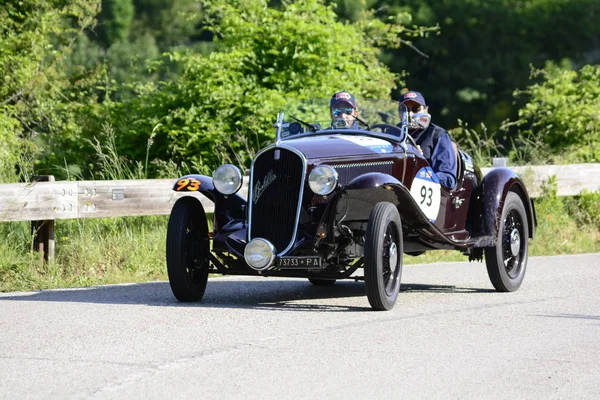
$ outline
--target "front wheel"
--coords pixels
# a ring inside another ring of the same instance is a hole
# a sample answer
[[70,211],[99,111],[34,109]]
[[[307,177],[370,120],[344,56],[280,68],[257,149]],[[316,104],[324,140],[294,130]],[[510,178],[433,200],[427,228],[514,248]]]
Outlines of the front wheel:
[[366,232],[364,254],[364,276],[367,295],[370,304],[373,309],[378,311],[389,310],[394,307],[399,292],[403,260],[403,251],[402,228],[400,216],[395,206],[390,203],[382,202],[376,204],[370,216]]
[[166,245],[166,257],[168,277],[173,294],[181,302],[191,302],[201,300],[204,294],[208,278],[209,264],[208,254],[210,250],[209,244],[207,219],[202,205],[197,199],[188,196],[178,199],[174,205],[169,218]]
[[488,275],[495,289],[500,292],[510,292],[518,290],[521,285],[525,275],[528,257],[528,246],[529,230],[526,211],[521,199],[515,192],[509,192],[506,197],[495,246],[485,248],[485,256]]

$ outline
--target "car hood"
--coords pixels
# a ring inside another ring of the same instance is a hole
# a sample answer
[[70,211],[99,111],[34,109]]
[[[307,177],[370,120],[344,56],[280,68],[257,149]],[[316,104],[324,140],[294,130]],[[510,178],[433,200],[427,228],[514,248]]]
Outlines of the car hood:
[[284,141],[283,144],[287,146],[293,147],[303,153],[307,159],[333,158],[342,157],[362,156],[367,155],[391,153],[393,149],[392,143],[384,139],[357,135],[349,135],[333,134],[331,135],[306,137],[302,138]]

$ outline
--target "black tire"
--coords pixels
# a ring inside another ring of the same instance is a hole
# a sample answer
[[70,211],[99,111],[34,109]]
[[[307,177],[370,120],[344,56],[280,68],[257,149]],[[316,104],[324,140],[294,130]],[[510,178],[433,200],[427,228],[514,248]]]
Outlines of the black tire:
[[378,311],[389,310],[394,307],[399,292],[403,262],[403,251],[402,228],[400,216],[395,206],[390,203],[382,202],[376,204],[371,213],[366,232],[364,252],[364,276],[367,295],[370,304],[373,309]]
[[489,277],[495,289],[500,292],[510,292],[518,290],[521,285],[525,275],[528,257],[529,230],[526,210],[520,197],[515,192],[509,192],[505,200],[496,242],[496,246],[485,248],[485,258]]
[[210,250],[207,219],[202,205],[197,199],[187,196],[177,200],[172,209],[168,224],[166,247],[166,258],[169,281],[173,294],[181,302],[192,302],[201,300],[204,294],[208,278],[209,264],[208,254]]
[[309,282],[317,286],[330,286],[335,284],[337,280],[333,279],[328,279],[312,278],[308,278]]

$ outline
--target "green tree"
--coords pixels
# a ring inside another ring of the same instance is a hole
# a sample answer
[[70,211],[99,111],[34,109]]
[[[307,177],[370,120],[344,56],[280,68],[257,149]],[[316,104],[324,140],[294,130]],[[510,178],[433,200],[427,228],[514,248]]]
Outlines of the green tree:
[[[52,153],[51,147],[59,135],[64,138],[71,138],[76,147],[77,143],[75,139],[81,131],[82,121],[79,117],[80,110],[93,106],[96,100],[88,96],[90,87],[94,86],[89,71],[81,71],[70,80],[64,62],[71,50],[71,45],[83,29],[92,25],[99,8],[98,1],[86,0],[55,0],[49,1],[24,0],[17,2],[9,2],[0,9],[0,35],[2,42],[0,50],[0,147],[7,149],[0,153],[0,164],[4,169],[2,176],[15,178],[14,163],[24,160],[23,151],[31,152],[33,140],[41,144],[41,150]],[[22,165],[20,173],[31,169],[32,165]],[[31,156],[24,159],[32,160]]]
[[510,157],[521,162],[538,162],[540,157],[545,157],[552,162],[600,162],[600,85],[600,65],[585,65],[578,71],[550,64],[546,68],[532,71],[532,78],[539,80],[523,91],[516,91],[515,95],[526,98],[528,102],[519,110],[518,128],[518,139]]
[[202,8],[201,3],[196,0],[174,0],[170,1],[156,0],[134,0],[135,6],[135,19],[133,23],[134,28],[133,33],[136,36],[142,36],[148,34],[152,35],[161,51],[168,51],[174,48],[189,45],[200,32],[198,26],[201,20],[202,14]]
[[[213,0],[204,2],[205,22],[216,38],[216,50],[207,56],[185,52],[172,54],[172,58],[183,65],[183,75],[114,110],[115,130],[126,132],[123,144],[132,152],[142,148],[152,127],[161,123],[155,143],[157,154],[168,153],[177,160],[190,160],[197,169],[207,173],[224,159],[239,160],[246,165],[254,152],[274,137],[272,125],[277,111],[290,99],[326,98],[339,89],[351,90],[355,95],[364,97],[387,98],[400,81],[399,76],[392,73],[378,60],[379,46],[395,46],[406,29],[400,25],[382,22],[369,13],[364,14],[360,20],[353,23],[340,22],[331,7],[318,0],[303,0],[283,3],[279,9],[269,8],[266,1],[239,0],[235,1]],[[140,118],[127,119],[134,114]]]
[[116,42],[127,40],[130,32],[135,10],[133,0],[102,0],[102,10],[99,16],[99,21],[98,28],[100,39],[106,49]]
[[395,50],[386,54],[385,61],[394,71],[405,70],[410,74],[406,79],[409,88],[422,91],[431,106],[435,122],[449,128],[455,126],[459,118],[474,127],[483,121],[491,131],[496,131],[504,119],[515,117],[519,104],[514,108],[512,93],[516,88],[525,87],[528,83],[530,64],[540,69],[548,59],[557,61],[569,57],[576,65],[600,63],[599,51],[600,45],[600,2],[596,0],[432,0],[425,2],[421,0],[380,0],[373,6],[381,10],[379,15],[395,15],[406,10],[412,15],[414,23],[421,25],[440,25],[440,35],[426,40],[416,37],[412,43],[428,57],[423,57],[416,54],[409,58]]
[[334,9],[337,15],[341,17],[342,19],[352,21],[357,21],[361,19],[363,12],[371,7],[375,2],[375,0],[328,0],[327,3],[334,5]]

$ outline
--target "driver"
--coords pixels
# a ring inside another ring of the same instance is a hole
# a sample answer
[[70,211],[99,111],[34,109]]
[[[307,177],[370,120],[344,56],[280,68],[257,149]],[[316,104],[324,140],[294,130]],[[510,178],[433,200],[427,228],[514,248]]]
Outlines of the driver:
[[428,112],[428,107],[423,96],[420,92],[410,91],[401,96],[399,101],[400,103],[399,111],[401,120],[405,111],[408,110],[408,119],[409,123],[408,128],[409,133],[415,140],[419,149],[438,177],[442,185],[449,189],[453,189],[456,185],[457,160],[452,142],[448,133],[443,128],[431,123],[431,116]]
[[330,112],[332,123],[332,128],[336,129],[341,128],[360,129],[357,121],[358,115],[358,110],[354,96],[348,92],[344,91],[340,91],[333,95],[330,101]]

